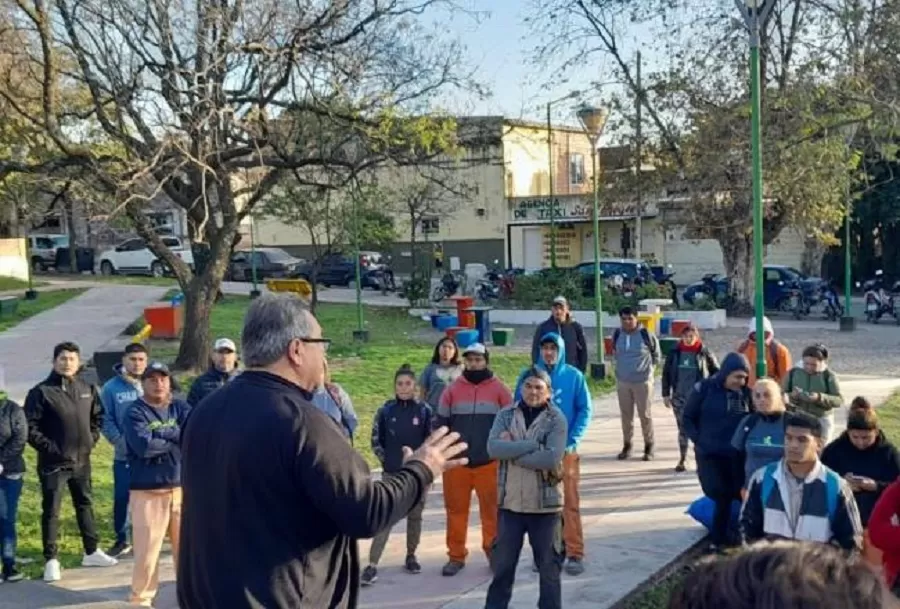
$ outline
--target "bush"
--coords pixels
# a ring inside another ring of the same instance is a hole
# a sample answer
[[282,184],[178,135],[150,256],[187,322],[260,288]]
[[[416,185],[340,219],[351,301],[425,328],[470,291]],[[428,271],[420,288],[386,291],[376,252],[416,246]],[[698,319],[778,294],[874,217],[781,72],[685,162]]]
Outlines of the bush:
[[561,295],[568,299],[572,308],[579,308],[578,306],[584,299],[582,292],[582,281],[579,275],[571,272],[556,270],[548,270],[530,275],[522,275],[516,278],[510,302],[517,308],[528,309],[547,309],[554,298]]
[[408,301],[411,307],[422,306],[424,302],[427,306],[430,294],[430,279],[426,276],[415,276],[409,280],[403,282],[402,287],[403,295]]

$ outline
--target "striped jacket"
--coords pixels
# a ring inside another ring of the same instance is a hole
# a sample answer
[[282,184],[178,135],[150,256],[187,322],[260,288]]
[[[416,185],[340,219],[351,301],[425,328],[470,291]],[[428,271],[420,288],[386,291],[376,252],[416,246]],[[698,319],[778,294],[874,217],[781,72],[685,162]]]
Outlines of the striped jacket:
[[783,459],[757,470],[750,479],[747,497],[742,509],[740,520],[741,535],[747,544],[763,539],[785,539],[830,543],[848,550],[860,550],[863,532],[858,509],[849,485],[834,472],[819,462],[803,482],[801,505],[797,522],[792,526],[788,514],[789,492],[785,476],[789,475]]
[[465,455],[469,458],[468,467],[478,467],[492,462],[487,450],[488,440],[495,416],[500,410],[514,404],[511,392],[498,378],[493,376],[482,382],[474,384],[461,375],[441,395],[440,403],[434,418],[434,427],[447,426],[452,431],[460,433],[462,440],[469,445]]

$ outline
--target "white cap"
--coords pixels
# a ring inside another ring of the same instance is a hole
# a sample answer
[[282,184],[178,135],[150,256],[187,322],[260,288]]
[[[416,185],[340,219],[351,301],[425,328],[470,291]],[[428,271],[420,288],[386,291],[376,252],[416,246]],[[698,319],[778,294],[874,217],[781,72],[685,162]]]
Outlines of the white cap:
[[553,305],[560,305],[568,307],[568,301],[564,296],[560,295],[557,295],[552,302]]
[[214,346],[214,351],[231,350],[229,351],[236,352],[237,350],[234,341],[228,338],[220,338],[215,341]]
[[481,343],[476,342],[463,349],[463,356],[470,354],[486,355],[487,351],[485,346]]
[[[764,333],[766,333],[774,335],[774,330],[771,322],[769,318],[764,316],[763,319],[763,327]],[[752,334],[756,332],[756,318],[751,318],[748,325],[748,334]]]

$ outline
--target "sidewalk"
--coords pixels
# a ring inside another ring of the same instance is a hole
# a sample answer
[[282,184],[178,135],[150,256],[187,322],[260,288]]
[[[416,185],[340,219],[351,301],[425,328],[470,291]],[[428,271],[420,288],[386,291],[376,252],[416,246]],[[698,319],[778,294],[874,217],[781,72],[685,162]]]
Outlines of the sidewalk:
[[83,294],[57,307],[34,316],[0,334],[0,364],[4,369],[6,386],[11,398],[15,400],[23,400],[29,389],[51,371],[53,347],[61,341],[71,340],[80,346],[83,361],[88,359],[98,349],[120,334],[135,319],[141,315],[144,308],[159,300],[166,293],[166,288],[158,287],[120,285],[91,288]]
[[[563,575],[563,606],[569,609],[602,609],[611,607],[701,539],[705,532],[683,513],[687,505],[701,494],[692,463],[685,474],[674,474],[673,467],[677,459],[676,428],[672,414],[658,402],[653,406],[658,455],[653,462],[645,463],[636,458],[622,463],[614,458],[621,448],[621,433],[615,397],[595,399],[595,417],[582,448],[581,506],[586,545],[586,572],[578,578]],[[482,609],[490,577],[486,561],[481,552],[477,505],[473,499],[469,535],[469,560],[466,568],[455,578],[443,578],[439,572],[446,559],[444,534],[445,518],[439,484],[431,491],[425,512],[423,537],[418,556],[424,568],[420,575],[407,575],[401,567],[405,553],[405,521],[395,526],[382,560],[377,584],[360,591],[360,609]],[[60,586],[110,600],[125,599],[132,565],[126,560],[113,569],[77,569],[66,571]],[[900,386],[900,379],[844,375],[841,384],[848,397],[863,393],[878,404]],[[538,577],[530,570],[531,559],[527,544],[523,551],[511,608],[520,609],[536,606]],[[170,556],[164,557],[161,578],[165,583],[155,606],[159,609],[177,609]],[[360,542],[361,563],[365,567],[369,541]],[[838,415],[838,428],[843,427],[844,411]],[[638,428],[636,450],[641,450]]]

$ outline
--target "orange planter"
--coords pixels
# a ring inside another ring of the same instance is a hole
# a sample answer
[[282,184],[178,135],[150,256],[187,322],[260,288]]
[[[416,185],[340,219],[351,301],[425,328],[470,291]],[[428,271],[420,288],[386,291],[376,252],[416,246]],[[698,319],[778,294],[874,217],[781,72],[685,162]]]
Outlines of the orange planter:
[[144,310],[144,320],[152,327],[150,335],[152,338],[165,339],[176,339],[180,337],[183,327],[184,320],[183,315],[183,308],[179,306],[174,307],[169,304],[165,305],[149,307]]
[[604,348],[606,356],[611,356],[613,353],[613,346],[614,348],[612,337],[604,337]]
[[476,317],[474,312],[470,311],[466,311],[459,313],[459,322],[460,326],[467,328],[475,328],[476,322]]

